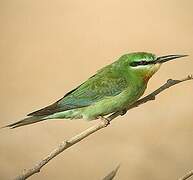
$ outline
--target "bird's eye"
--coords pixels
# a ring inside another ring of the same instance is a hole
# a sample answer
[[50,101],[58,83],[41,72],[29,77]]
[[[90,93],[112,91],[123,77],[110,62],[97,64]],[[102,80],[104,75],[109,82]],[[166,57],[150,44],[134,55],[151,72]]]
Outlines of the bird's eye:
[[133,62],[132,63],[131,61],[130,66],[135,67],[141,65],[146,65],[147,63],[147,61],[137,61],[139,62],[135,61]]
[[140,60],[139,65],[146,65],[147,63],[147,61],[141,61]]

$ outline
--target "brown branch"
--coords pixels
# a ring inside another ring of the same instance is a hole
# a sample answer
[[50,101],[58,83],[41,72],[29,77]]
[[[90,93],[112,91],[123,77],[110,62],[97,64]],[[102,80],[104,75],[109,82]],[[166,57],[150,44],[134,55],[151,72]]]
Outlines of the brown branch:
[[120,167],[120,163],[118,166],[107,175],[101,180],[113,180],[117,173]]
[[182,177],[177,180],[186,180],[191,177],[193,176],[193,170],[190,171]]
[[[35,166],[29,169],[25,170],[19,175],[14,179],[16,180],[22,180],[26,179],[31,176],[35,174],[35,173],[39,173],[42,167],[46,165],[48,162],[68,148],[79,142],[88,136],[101,129],[107,126],[106,122],[104,121],[100,121],[99,123],[87,129],[79,134],[76,135],[68,140],[65,140],[58,145],[52,152],[36,164],[35,165]],[[169,79],[166,83],[156,90],[150,94],[141,99],[137,101],[131,106],[129,106],[127,110],[129,110],[147,102],[153,100],[155,100],[155,96],[159,94],[163,91],[175,85],[188,80],[192,80],[193,78],[193,76],[190,76],[189,74],[189,76],[183,79],[179,80],[175,80]],[[116,112],[111,115],[107,117],[108,121],[111,121],[120,115],[123,115],[122,112]]]

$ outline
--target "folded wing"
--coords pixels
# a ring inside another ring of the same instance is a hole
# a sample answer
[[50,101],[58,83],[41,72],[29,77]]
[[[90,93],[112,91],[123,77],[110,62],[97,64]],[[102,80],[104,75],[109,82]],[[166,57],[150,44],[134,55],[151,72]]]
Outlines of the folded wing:
[[37,111],[28,114],[28,116],[42,116],[49,115],[53,114],[57,112],[65,111],[78,108],[86,107],[91,105],[107,97],[119,95],[126,87],[127,89],[127,82],[125,78],[119,74],[118,74],[111,72],[106,72],[105,74],[101,73],[95,75],[90,78],[85,82],[79,86],[75,89],[66,94],[65,96],[56,102],[51,105]]

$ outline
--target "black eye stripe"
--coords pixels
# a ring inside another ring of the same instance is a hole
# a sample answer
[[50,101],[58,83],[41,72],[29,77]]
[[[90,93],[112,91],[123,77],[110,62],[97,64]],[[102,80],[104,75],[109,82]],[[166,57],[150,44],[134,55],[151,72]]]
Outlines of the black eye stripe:
[[130,65],[131,66],[136,67],[134,66],[145,65],[149,63],[146,61],[139,61],[137,62],[136,60],[135,62],[131,62]]
[[132,62],[131,61],[130,66],[134,67],[142,65],[154,64],[154,61],[147,61],[141,60],[143,61],[138,61]]

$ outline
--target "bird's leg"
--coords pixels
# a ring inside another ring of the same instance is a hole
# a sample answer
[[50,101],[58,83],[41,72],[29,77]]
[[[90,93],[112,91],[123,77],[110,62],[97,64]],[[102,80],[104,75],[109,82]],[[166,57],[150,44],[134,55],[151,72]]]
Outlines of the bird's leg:
[[103,122],[104,122],[106,128],[110,123],[110,120],[109,119],[102,116],[99,116],[99,119]]
[[123,108],[120,112],[121,117],[122,116],[126,114],[127,113],[127,109],[125,108],[124,110]]

